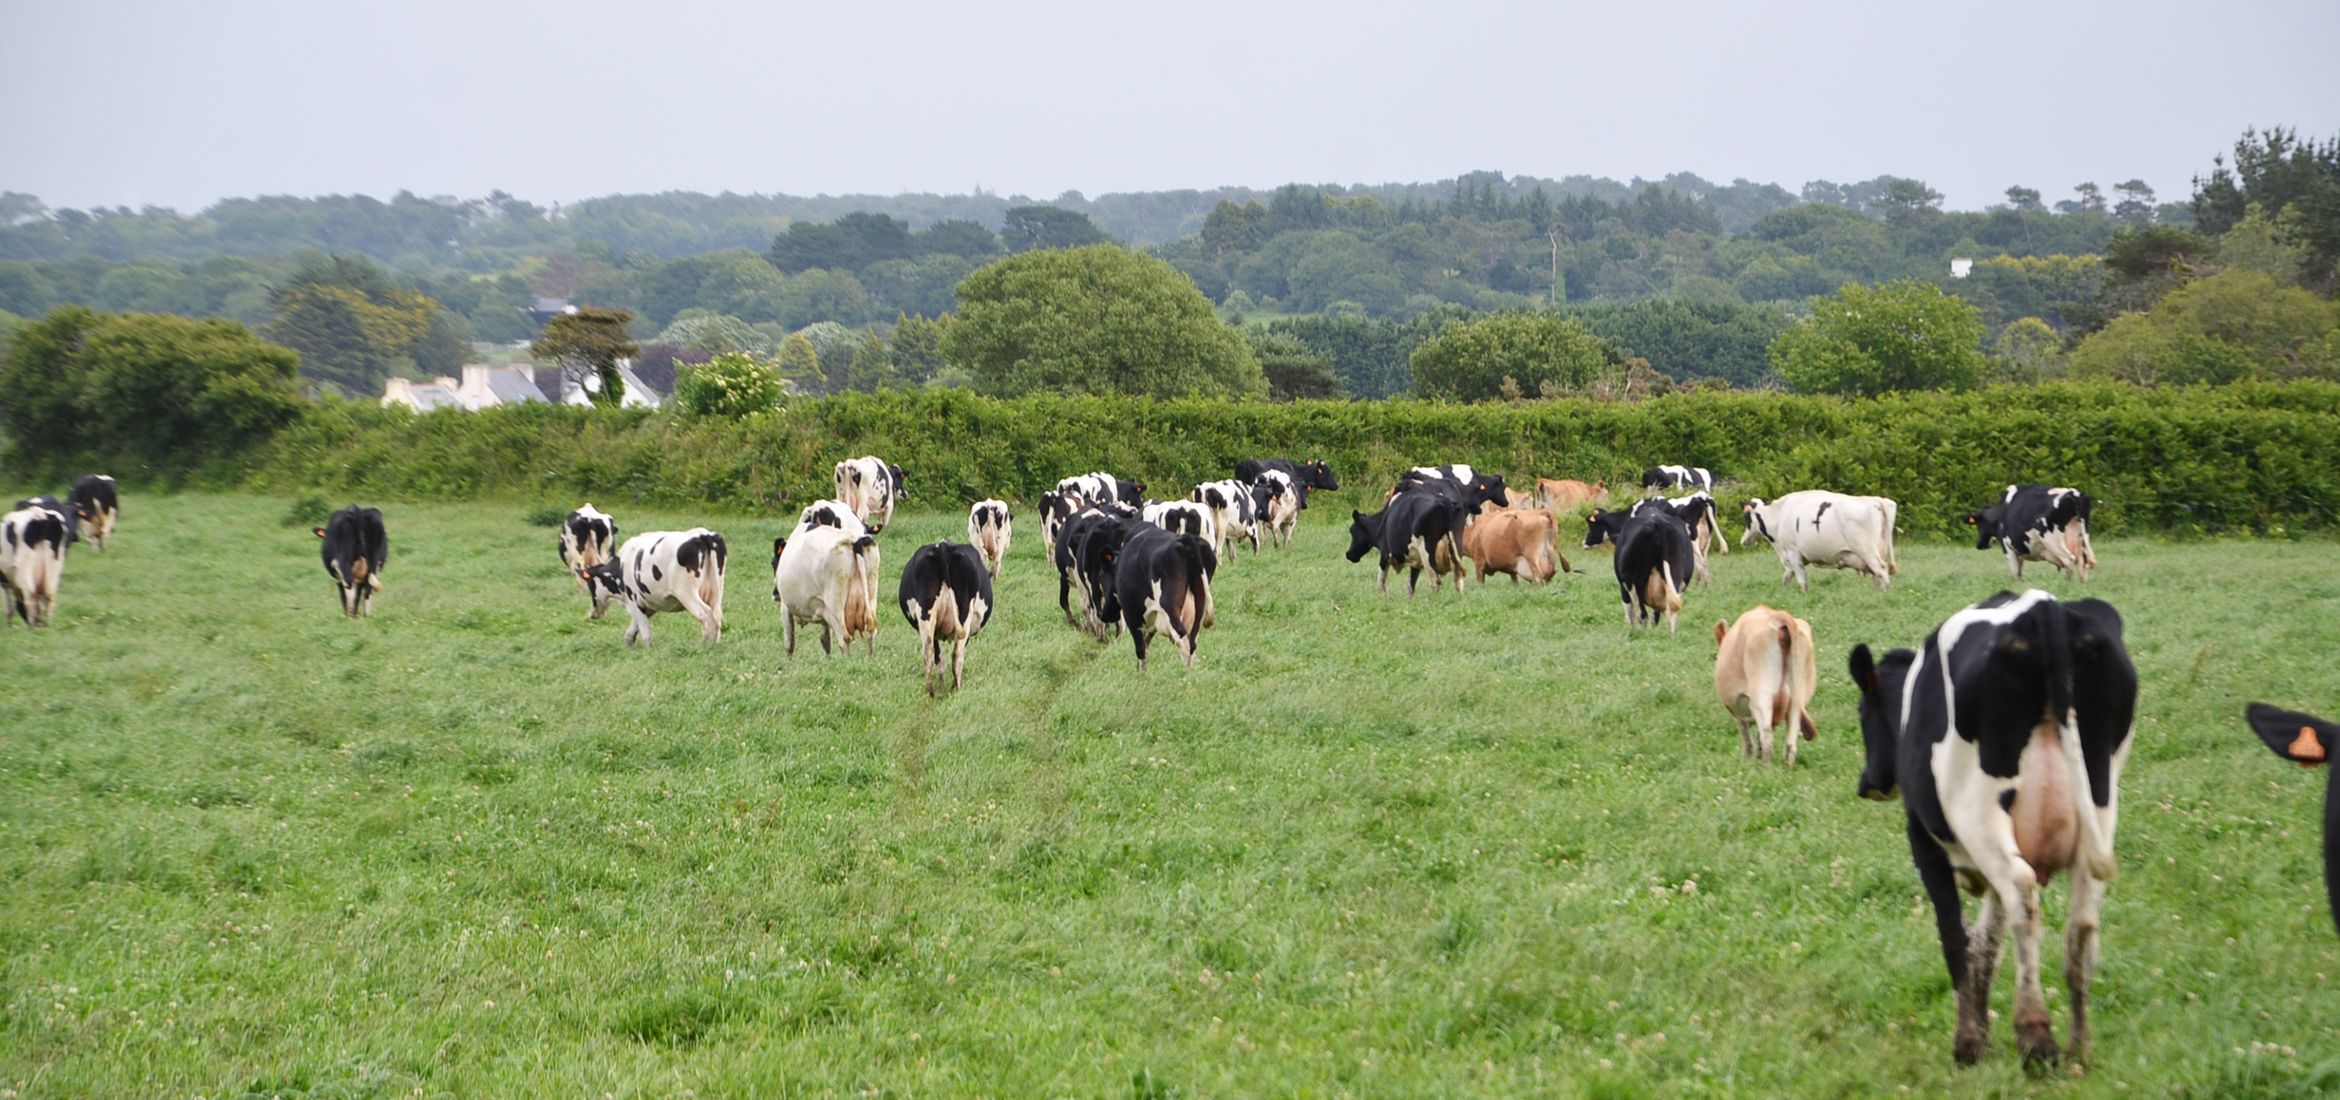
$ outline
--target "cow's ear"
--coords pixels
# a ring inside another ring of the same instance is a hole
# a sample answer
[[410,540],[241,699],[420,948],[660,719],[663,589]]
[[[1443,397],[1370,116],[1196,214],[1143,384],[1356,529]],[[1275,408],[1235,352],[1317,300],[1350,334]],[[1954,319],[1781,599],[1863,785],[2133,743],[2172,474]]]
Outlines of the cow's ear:
[[1720,645],[1726,638],[1728,627],[1725,622],[1719,620],[1715,623],[1714,630],[1714,634],[1717,644]]
[[1976,525],[1978,521],[1975,514],[1969,513],[1964,518],[1964,524],[1971,526]]
[[322,538],[326,537],[326,530],[322,527],[312,527],[313,534],[317,537]]
[[1848,663],[1848,670],[1858,689],[1864,696],[1877,693],[1881,687],[1873,656],[1866,643],[1857,645],[1851,653]]
[[2246,709],[2246,718],[2253,729],[2275,754],[2309,767],[2329,761],[2335,748],[2340,748],[2340,726],[2307,714],[2281,710],[2262,703],[2253,703]]
[[774,539],[773,548],[774,555],[780,554],[784,549],[787,541],[785,537],[778,537]]

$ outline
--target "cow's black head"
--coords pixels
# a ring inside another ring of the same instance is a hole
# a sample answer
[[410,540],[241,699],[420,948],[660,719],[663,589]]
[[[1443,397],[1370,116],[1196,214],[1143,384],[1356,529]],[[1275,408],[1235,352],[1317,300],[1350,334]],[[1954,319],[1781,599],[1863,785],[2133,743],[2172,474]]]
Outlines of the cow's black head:
[[781,599],[777,581],[777,570],[787,542],[786,537],[779,537],[774,539],[772,555],[772,570],[774,574],[773,597],[776,602]]
[[902,499],[907,499],[910,495],[907,488],[905,475],[899,466],[889,464],[887,467],[892,483],[894,495]]
[[1898,797],[1899,701],[1908,668],[1916,656],[1910,649],[1889,650],[1881,664],[1875,661],[1867,644],[1855,647],[1849,659],[1849,672],[1860,694],[1859,712],[1866,757],[1857,788],[1862,798],[1884,801]]
[[1596,509],[1587,518],[1588,529],[1582,543],[1583,548],[1592,548],[1614,538],[1621,521],[1617,513]]
[[1763,517],[1761,509],[1766,505],[1761,498],[1753,498],[1742,503],[1742,515],[1747,524],[1747,531],[1742,535],[1741,546],[1747,545],[1759,535],[1768,542],[1774,539]]
[[1338,481],[1326,462],[1319,460],[1311,460],[1301,467],[1307,483],[1312,487],[1328,491],[1337,491],[1340,487]]
[[1378,541],[1378,524],[1379,516],[1369,517],[1362,513],[1352,510],[1353,521],[1350,529],[1351,544],[1346,553],[1347,560],[1353,563],[1360,561],[1365,554],[1376,548]]
[[1967,514],[1963,519],[1966,524],[1976,528],[1977,540],[1976,549],[1988,549],[2000,534],[2000,517],[2002,510],[2001,506],[1993,506]]
[[603,616],[610,604],[623,594],[623,579],[619,564],[615,562],[604,562],[578,572],[586,586],[593,605],[588,617],[596,621]]

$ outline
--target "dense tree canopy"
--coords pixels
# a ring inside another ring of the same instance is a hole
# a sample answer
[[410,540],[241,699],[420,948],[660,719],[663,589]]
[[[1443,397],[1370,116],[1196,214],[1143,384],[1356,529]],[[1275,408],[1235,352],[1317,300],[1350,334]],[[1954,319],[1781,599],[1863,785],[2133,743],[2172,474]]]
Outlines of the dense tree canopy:
[[2114,378],[2140,383],[2222,383],[2250,377],[2340,377],[2340,306],[2301,288],[2281,286],[2267,273],[2236,267],[2186,284],[2164,295],[2149,311],[2124,315],[2085,339],[2071,354],[2069,372],[2075,378]]
[[1496,314],[1467,322],[1449,322],[1439,333],[1414,351],[1411,362],[1416,393],[1424,397],[1477,402],[1515,395],[1537,396],[1582,393],[1591,387],[1609,368],[1613,358],[1604,344],[1574,319],[1547,313]]
[[0,416],[17,466],[56,471],[82,461],[104,461],[159,475],[177,474],[199,457],[238,453],[259,443],[299,414],[298,359],[292,350],[260,340],[239,323],[223,320],[197,321],[173,316],[101,313],[69,305],[17,330],[0,365]]
[[1183,276],[1163,262],[1110,244],[1078,248],[1036,250],[1004,259],[974,272],[957,288],[961,306],[942,343],[945,357],[971,371],[979,390],[998,395],[1051,392],[1260,397],[1267,392],[1260,365],[1246,342],[1218,319],[1210,304]]
[[1783,332],[1771,345],[1769,355],[1773,370],[1797,392],[1871,397],[1890,391],[1973,387],[1983,381],[1986,365],[1980,350],[1984,329],[1974,308],[1928,284],[1897,282],[1873,287],[1850,285],[1812,303],[1812,315]]
[[551,318],[540,337],[530,345],[530,354],[539,361],[557,365],[566,378],[586,390],[593,404],[614,407],[623,401],[624,383],[619,373],[619,361],[634,356],[640,348],[627,334],[627,327],[634,318],[626,310],[586,308]]

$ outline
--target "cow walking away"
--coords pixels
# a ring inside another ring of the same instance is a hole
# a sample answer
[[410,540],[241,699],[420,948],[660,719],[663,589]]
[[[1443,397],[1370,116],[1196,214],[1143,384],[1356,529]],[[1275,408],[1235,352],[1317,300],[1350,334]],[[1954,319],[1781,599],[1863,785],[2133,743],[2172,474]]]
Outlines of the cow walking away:
[[[1862,644],[1850,656],[1867,756],[1858,793],[1876,801],[1902,797],[1912,858],[1932,908],[1958,1011],[1952,1055],[1960,1065],[1978,1061],[1989,1044],[1991,991],[2004,938],[2015,942],[2017,979],[2011,1017],[2019,1049],[2028,1065],[2049,1064],[2060,1057],[2041,986],[2042,886],[2058,873],[2070,873],[2064,960],[2071,1024],[2069,1054],[2084,1062],[2089,1046],[2089,992],[2098,952],[2098,927],[2106,888],[2113,876],[2118,783],[2132,742],[2138,680],[2123,643],[2120,614],[2101,600],[2060,601],[2036,588],[2020,595],[2004,592],[1952,615],[1915,650],[1894,649],[1879,660]],[[1974,925],[1964,924],[1959,888],[1982,898]]]
[[69,537],[69,522],[64,511],[38,505],[18,508],[0,517],[0,586],[7,596],[9,621],[23,620],[29,628],[49,626],[61,579],[63,562]]
[[1215,545],[1221,540],[1213,513],[1204,505],[1189,501],[1150,501],[1140,511],[1141,521],[1170,531],[1193,534]]
[[2086,527],[2094,501],[2078,489],[2037,484],[2012,485],[2007,486],[1999,502],[1968,514],[1964,521],[1977,529],[1977,549],[1987,549],[1995,542],[2003,548],[2013,578],[2020,580],[2024,561],[2044,561],[2055,566],[2063,575],[2086,583],[2097,563]]
[[1539,478],[1536,482],[1531,497],[1534,506],[1552,511],[1556,515],[1573,512],[1584,504],[1604,499],[1607,494],[1606,482],[1586,483],[1578,480]]
[[591,587],[586,575],[591,568],[613,558],[619,528],[615,519],[586,502],[564,518],[559,538],[559,553],[564,564],[578,583],[580,590],[590,597]]
[[2248,723],[2276,755],[2306,767],[2326,766],[2328,771],[2324,803],[2323,860],[2329,906],[2336,930],[2340,930],[2340,766],[2331,765],[2334,752],[2340,752],[2340,725],[2308,714],[2281,710],[2263,703],[2252,703],[2245,712]]
[[1557,549],[1557,525],[1555,516],[1547,510],[1520,508],[1489,513],[1472,522],[1460,535],[1460,549],[1475,564],[1476,580],[1483,584],[1490,573],[1510,574],[1515,584],[1522,579],[1541,585],[1571,567]]
[[89,539],[101,554],[105,551],[118,518],[119,504],[115,478],[101,474],[84,474],[74,480],[69,491],[67,517],[72,525],[69,541],[74,538]]
[[1682,591],[1694,569],[1694,553],[1687,528],[1668,511],[1646,512],[1638,516],[1622,511],[1596,510],[1587,518],[1588,530],[1583,544],[1587,549],[1606,541],[1616,544],[1613,566],[1628,627],[1656,624],[1662,616],[1672,634],[1683,605]]
[[774,599],[782,605],[786,655],[793,656],[799,624],[819,622],[824,653],[848,654],[855,639],[865,639],[865,654],[873,654],[877,622],[874,593],[880,562],[874,535],[823,525],[798,531],[774,542]]
[[1077,505],[1101,506],[1117,502],[1135,507],[1145,504],[1146,483],[1101,472],[1093,472],[1060,480],[1056,487],[1057,493],[1071,498]]
[[1744,755],[1765,761],[1773,759],[1776,743],[1782,743],[1786,766],[1795,765],[1799,737],[1809,741],[1818,735],[1808,708],[1817,685],[1817,663],[1810,623],[1787,613],[1759,604],[1730,624],[1715,622],[1718,650],[1714,680],[1719,700],[1736,722]]
[[651,642],[650,618],[657,612],[689,612],[701,625],[703,642],[718,642],[723,626],[723,604],[727,563],[727,545],[722,536],[702,526],[685,531],[656,531],[637,534],[620,546],[614,557],[585,571],[593,607],[588,617],[599,620],[613,601],[624,600],[630,619],[624,638],[627,645]]
[[1146,524],[1136,524],[1117,550],[1106,553],[1114,596],[1123,625],[1131,636],[1141,672],[1145,669],[1151,636],[1168,636],[1187,668],[1194,666],[1198,634],[1216,620],[1211,585],[1218,558],[1210,541],[1188,533],[1174,533]]
[[1295,490],[1294,509],[1306,509],[1309,490],[1338,491],[1340,485],[1329,465],[1320,459],[1298,462],[1286,459],[1244,459],[1237,462],[1234,468],[1235,480],[1246,484],[1257,484],[1265,474],[1273,472],[1288,480]]
[[1467,518],[1478,513],[1481,508],[1507,499],[1507,488],[1503,476],[1477,470],[1465,463],[1439,466],[1417,466],[1404,473],[1385,499],[1385,503],[1410,490],[1424,489],[1443,493],[1463,503]]
[[865,456],[834,464],[835,500],[845,503],[873,534],[880,532],[889,522],[898,501],[909,496],[902,469],[874,456]]
[[971,506],[968,523],[968,542],[979,555],[988,573],[996,579],[1010,543],[1012,518],[1008,504],[1002,500],[986,499]]
[[[1112,558],[1134,528],[1146,526],[1141,520],[1106,509],[1084,508],[1067,521],[1058,540],[1053,561],[1060,575],[1059,601],[1067,622],[1099,642],[1108,642],[1122,626],[1111,583]],[[1080,603],[1077,611],[1072,602],[1076,594]]]
[[1260,527],[1264,526],[1259,505],[1265,496],[1255,492],[1252,486],[1242,481],[1223,480],[1196,485],[1190,493],[1189,500],[1207,510],[1217,533],[1217,550],[1223,556],[1231,552],[1237,542],[1248,542],[1255,555],[1258,551]]
[[1653,512],[1666,512],[1683,524],[1690,535],[1694,561],[1694,576],[1697,581],[1710,582],[1709,561],[1709,542],[1728,552],[1727,540],[1720,531],[1718,508],[1714,498],[1702,490],[1681,498],[1648,497],[1634,503],[1628,509],[1628,515],[1636,516]]
[[387,540],[382,514],[377,508],[361,508],[353,504],[332,514],[325,526],[312,528],[319,540],[324,570],[335,580],[346,618],[370,615],[370,599],[383,588],[381,576],[387,557]]
[[1647,496],[1673,489],[1687,488],[1712,493],[1715,477],[1708,468],[1676,465],[1661,465],[1645,471],[1640,481]]
[[1304,488],[1294,482],[1290,476],[1278,470],[1265,470],[1251,482],[1255,502],[1261,517],[1260,522],[1278,548],[1288,548],[1295,533],[1297,516],[1303,506]]
[[947,671],[952,691],[962,686],[966,645],[985,625],[993,603],[992,574],[985,559],[974,547],[943,541],[918,548],[904,566],[898,593],[901,608],[910,625],[918,632],[926,692],[933,697]]

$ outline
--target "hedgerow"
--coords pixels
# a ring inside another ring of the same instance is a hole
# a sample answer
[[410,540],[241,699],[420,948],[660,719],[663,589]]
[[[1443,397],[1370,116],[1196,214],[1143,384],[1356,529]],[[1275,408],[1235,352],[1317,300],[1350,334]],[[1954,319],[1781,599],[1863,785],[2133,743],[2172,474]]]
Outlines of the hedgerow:
[[1567,400],[1472,406],[1411,401],[1266,403],[1085,396],[993,398],[946,390],[840,395],[731,419],[686,418],[639,411],[530,406],[422,415],[343,403],[318,404],[224,476],[238,488],[410,499],[540,498],[784,512],[828,493],[835,460],[875,452],[906,470],[914,507],[948,508],[990,495],[1028,501],[1066,475],[1101,469],[1147,481],[1156,496],[1228,472],[1238,457],[1326,458],[1343,479],[1344,491],[1315,497],[1319,509],[1374,503],[1400,470],[1418,463],[1470,462],[1517,479],[1546,476],[1606,479],[1612,489],[1632,495],[1641,469],[1664,462],[1710,466],[1721,479],[1726,512],[1741,498],[1815,487],[1896,497],[1910,535],[1960,537],[1959,517],[2015,480],[2082,486],[2098,498],[2095,527],[2105,534],[2299,533],[2340,527],[2340,384],[2293,382],[2153,389],[2077,383],[1894,395],[1864,400],[1735,392],[1681,393],[1634,404]]

